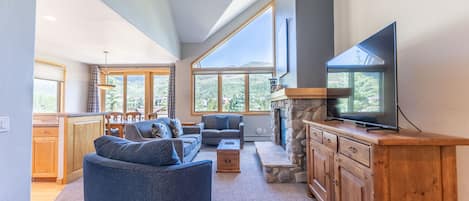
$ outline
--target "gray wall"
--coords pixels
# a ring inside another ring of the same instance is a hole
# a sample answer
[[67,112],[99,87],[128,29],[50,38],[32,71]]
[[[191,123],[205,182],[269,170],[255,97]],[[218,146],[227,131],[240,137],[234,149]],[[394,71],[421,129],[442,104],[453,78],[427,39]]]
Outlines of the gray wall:
[[[184,121],[200,122],[200,116],[195,116],[191,115],[191,91],[190,87],[191,75],[190,71],[192,62],[212,47],[218,42],[241,25],[270,1],[268,0],[260,0],[255,3],[249,8],[222,28],[203,43],[188,43],[182,44],[182,59],[176,63],[176,116]],[[270,127],[270,119],[269,115],[257,115],[253,116],[245,116],[245,126],[246,135],[258,136],[255,129],[259,128],[266,132],[259,134],[262,136],[271,136]],[[264,139],[268,139],[268,137],[264,137]]]
[[2,30],[0,33],[0,59],[2,62],[0,69],[0,91],[2,95],[0,102],[0,115],[10,116],[10,122],[11,128],[9,133],[0,133],[0,201],[25,201],[30,200],[31,168],[32,120],[33,71],[35,26],[35,0],[2,0],[0,3],[0,26]]
[[326,71],[325,66],[326,62],[334,56],[334,28],[333,5],[333,0],[297,0],[297,42],[297,50],[298,82],[298,87],[326,87]]
[[[290,72],[280,80],[281,84],[289,88],[325,87],[326,81],[325,62],[334,56],[334,32],[333,1],[327,0],[276,0],[276,14],[277,34],[281,23],[285,18],[289,18],[289,66]],[[277,43],[283,40],[277,37]]]
[[[282,24],[287,18],[289,23],[288,32],[288,56],[289,73],[280,78],[280,84],[290,88],[297,88],[297,76],[298,71],[297,64],[297,42],[296,25],[297,21],[296,14],[296,0],[277,0],[276,3],[275,15],[276,21],[276,44],[283,43],[285,39],[279,38],[278,34]],[[277,56],[279,56],[279,51],[276,51]],[[281,75],[276,74],[280,77]]]
[[169,0],[141,0],[137,1],[119,0],[102,0],[105,4],[111,8],[142,32],[161,46],[173,54],[173,57],[180,58],[180,43],[170,7]]

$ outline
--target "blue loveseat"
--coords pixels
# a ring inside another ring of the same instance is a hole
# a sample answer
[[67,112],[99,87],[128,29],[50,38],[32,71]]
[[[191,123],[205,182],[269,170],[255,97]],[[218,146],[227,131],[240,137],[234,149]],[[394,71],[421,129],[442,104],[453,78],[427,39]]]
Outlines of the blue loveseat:
[[[132,124],[126,125],[125,129],[125,138],[132,141],[139,142],[158,140],[172,140],[176,150],[181,162],[188,162],[192,161],[200,150],[202,142],[202,138],[200,132],[200,126],[182,126],[184,134],[176,138],[173,138],[173,134],[169,126],[170,122],[170,118],[163,117],[155,120],[150,120],[138,122]],[[162,138],[150,138],[152,130],[152,125],[155,123],[160,123],[165,124],[167,132],[162,135]]]
[[133,142],[123,139],[111,136],[104,136],[95,140],[96,153],[86,155],[83,162],[84,192],[85,201],[103,201],[107,200],[118,201],[129,201],[133,200],[150,201],[211,201],[212,176],[212,161],[204,161],[192,162],[181,164],[174,149],[173,143],[169,140],[142,142]]
[[208,115],[203,115],[201,119],[200,128],[201,126],[202,142],[203,144],[212,145],[217,145],[223,139],[239,139],[240,141],[241,148],[243,148],[244,142],[244,129],[243,116],[236,114],[212,114]]

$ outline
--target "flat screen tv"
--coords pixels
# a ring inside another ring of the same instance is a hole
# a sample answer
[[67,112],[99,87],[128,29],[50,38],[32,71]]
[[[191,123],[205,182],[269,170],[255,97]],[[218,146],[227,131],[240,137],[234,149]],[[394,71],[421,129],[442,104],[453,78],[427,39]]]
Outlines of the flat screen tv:
[[328,90],[327,111],[328,120],[343,120],[352,121],[362,126],[394,129],[398,129],[397,106],[397,68],[396,45],[396,24],[395,22],[335,57],[327,62],[327,86]]

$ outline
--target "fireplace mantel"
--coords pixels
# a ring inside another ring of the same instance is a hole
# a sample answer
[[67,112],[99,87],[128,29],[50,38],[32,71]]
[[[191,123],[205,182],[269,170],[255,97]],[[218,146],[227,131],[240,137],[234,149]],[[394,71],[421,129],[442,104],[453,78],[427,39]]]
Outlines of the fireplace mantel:
[[328,98],[335,97],[346,97],[351,94],[351,89],[345,88],[328,89],[326,88],[284,88],[272,93],[271,97],[271,101],[277,101],[291,99],[326,99],[328,95],[330,97]]
[[272,101],[276,101],[290,99],[324,99],[326,98],[327,90],[326,88],[284,88],[272,93],[271,98]]

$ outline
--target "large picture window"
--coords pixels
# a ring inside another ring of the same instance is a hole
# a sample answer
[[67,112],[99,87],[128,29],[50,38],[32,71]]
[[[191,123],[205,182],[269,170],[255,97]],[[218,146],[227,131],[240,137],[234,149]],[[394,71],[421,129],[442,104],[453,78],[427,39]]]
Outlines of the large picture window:
[[122,113],[138,111],[146,117],[149,113],[157,113],[159,117],[168,115],[167,109],[168,105],[169,69],[167,68],[136,69],[103,68],[101,79],[105,81],[104,76],[107,76],[107,81],[116,87],[110,89],[101,91],[101,103],[103,112],[122,112]]
[[270,111],[270,89],[269,78],[272,78],[274,71],[274,35],[273,26],[274,22],[272,5],[268,5],[259,12],[217,45],[206,53],[194,61],[192,65],[192,70],[193,110],[193,114],[214,113],[218,112],[223,113],[264,113]]
[[124,98],[123,92],[124,94],[123,85],[124,81],[123,79],[123,75],[110,75],[109,74],[108,79],[109,84],[115,85],[115,87],[106,91],[105,96],[105,111],[122,112],[123,112],[123,96]]
[[218,75],[195,75],[195,112],[218,112]]
[[245,112],[245,76],[242,74],[227,74],[222,76],[222,103],[222,112]]
[[145,113],[145,75],[128,75],[127,78],[127,110],[129,112],[134,112],[132,111],[143,113]]
[[159,114],[159,116],[168,116],[168,103],[169,75],[153,75],[153,110]]

